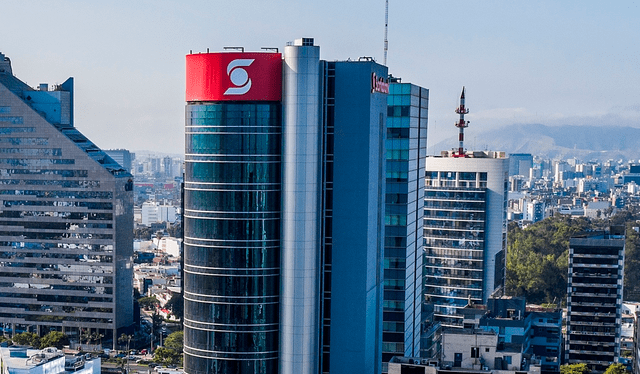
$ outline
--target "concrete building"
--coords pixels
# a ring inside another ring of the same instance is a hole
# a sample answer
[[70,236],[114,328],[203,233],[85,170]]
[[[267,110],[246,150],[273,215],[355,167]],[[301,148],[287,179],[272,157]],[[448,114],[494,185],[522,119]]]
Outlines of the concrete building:
[[140,223],[146,226],[150,226],[152,223],[161,222],[175,222],[177,217],[177,207],[170,205],[162,205],[156,202],[150,201],[146,201],[142,204],[141,211],[141,219]]
[[427,157],[426,162],[426,180],[424,230],[426,271],[424,283],[426,300],[435,305],[435,317],[446,327],[463,327],[463,317],[457,312],[470,303],[485,304],[491,295],[500,293],[504,285],[507,224],[506,217],[507,209],[508,162],[503,152],[467,152],[464,157],[453,157],[455,153],[444,151],[440,157]]
[[104,150],[114,161],[120,165],[125,169],[130,172],[132,171],[132,164],[133,156],[128,150],[124,149],[114,149],[110,150]]
[[509,175],[512,176],[520,175],[521,176],[529,176],[531,167],[533,169],[533,156],[530,154],[515,153],[513,154],[509,154]]
[[612,227],[610,231],[590,232],[575,236],[570,239],[568,277],[565,355],[564,363],[586,363],[594,372],[604,372],[609,365],[616,362],[620,356],[621,334],[621,312],[623,289],[625,246],[624,227]]
[[89,357],[85,354],[66,354],[52,346],[41,350],[33,349],[26,347],[13,347],[0,348],[0,374],[64,374],[68,373],[81,374],[101,374],[101,359],[97,357]]
[[524,219],[533,223],[540,221],[545,218],[545,205],[543,201],[538,200],[526,201],[526,213]]
[[312,39],[302,38],[285,47],[284,54],[268,52],[254,53],[234,52],[187,55],[187,89],[184,221],[185,372],[192,374],[209,373],[335,373],[354,372],[381,373],[383,250],[384,246],[385,146],[388,83],[387,68],[365,58],[359,61],[322,61]]
[[131,175],[74,127],[73,114],[73,77],[51,89],[42,83],[36,91],[14,76],[9,59],[0,53],[0,200],[3,208],[0,215],[0,322],[13,333],[32,330],[43,334],[52,330],[64,331],[73,339],[78,339],[80,329],[100,330],[106,337],[116,337],[118,329],[130,326],[133,322],[132,262],[133,222],[133,181]]
[[523,363],[523,356],[520,344],[511,344],[503,343],[499,345],[498,335],[493,331],[462,329],[449,329],[442,332],[442,348],[441,365],[444,367],[451,367],[454,371],[456,368],[478,370],[506,370],[517,371],[525,369]]
[[403,83],[397,78],[392,80],[387,98],[386,181],[385,214],[384,281],[382,371],[386,372],[386,363],[394,356],[417,357],[421,355],[421,326],[424,320],[422,283],[423,273],[423,242],[422,229],[423,225],[424,169],[427,145],[428,90],[409,83]]
[[524,334],[525,338],[523,352],[530,355],[532,362],[539,364],[542,373],[558,373],[560,370],[562,347],[562,311],[557,310],[537,311],[528,311],[525,320],[525,330]]

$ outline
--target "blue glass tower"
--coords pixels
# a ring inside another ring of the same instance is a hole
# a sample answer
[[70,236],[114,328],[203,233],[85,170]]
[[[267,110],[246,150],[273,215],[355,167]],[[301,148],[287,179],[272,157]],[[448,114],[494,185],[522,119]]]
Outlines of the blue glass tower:
[[422,231],[424,211],[420,204],[424,195],[424,172],[427,144],[428,98],[429,91],[424,88],[392,78],[387,99],[386,146],[385,240],[384,273],[383,335],[383,372],[386,372],[386,363],[394,356],[420,357],[420,331],[423,320],[422,313],[423,242]]
[[277,371],[278,351],[278,322],[280,243],[280,214],[281,104],[277,102],[256,103],[252,102],[187,103],[185,168],[184,227],[185,370],[190,373],[273,373]]

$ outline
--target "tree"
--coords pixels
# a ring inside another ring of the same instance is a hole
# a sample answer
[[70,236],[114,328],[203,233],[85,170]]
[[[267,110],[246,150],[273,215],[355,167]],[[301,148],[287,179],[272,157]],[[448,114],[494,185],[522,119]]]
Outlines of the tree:
[[620,363],[612,363],[606,370],[604,374],[630,374],[625,365]]
[[509,244],[507,252],[507,262],[506,291],[508,295],[519,296],[524,296],[529,303],[552,303],[565,299],[568,265],[568,250],[570,237],[578,232],[583,231],[591,227],[591,222],[583,218],[572,219],[571,217],[558,214],[534,224],[525,229],[521,229],[516,225],[509,225]]
[[149,227],[144,226],[140,226],[134,230],[134,239],[149,240],[151,240],[151,234],[152,236],[151,228]]
[[170,237],[181,238],[182,236],[182,224],[181,222],[177,222],[170,225],[167,231]]
[[178,319],[182,320],[183,316],[183,309],[184,301],[182,295],[179,293],[174,293],[171,298],[165,305],[167,309],[171,310],[172,314],[176,316]]
[[560,374],[588,374],[590,371],[588,367],[585,363],[579,363],[577,364],[566,364],[561,366],[560,369]]
[[159,305],[159,301],[154,297],[156,296],[147,296],[149,297],[144,297],[138,300],[139,306],[147,310],[150,309],[157,307]]
[[171,349],[164,347],[159,347],[155,352],[153,360],[154,362],[165,365],[180,365],[182,361],[182,355]]
[[37,348],[40,346],[40,339],[38,335],[34,333],[28,332],[22,332],[24,333],[17,334],[13,336],[12,340],[15,344],[22,345],[28,345]]
[[167,365],[178,365],[182,363],[183,341],[184,336],[182,331],[177,331],[170,334],[166,339],[163,347],[158,348],[155,352],[154,358],[154,362],[155,362]]
[[627,224],[625,247],[625,257],[624,282],[623,291],[624,295],[623,299],[631,301],[640,301],[640,284],[638,284],[638,279],[640,279],[640,236],[633,228],[634,223]]
[[65,345],[69,345],[70,341],[69,342],[69,337],[65,334],[61,332],[57,331],[51,331],[43,337],[40,341],[40,349],[43,349],[47,347],[55,347],[61,350]]
[[127,335],[123,333],[120,336],[118,339],[118,343],[122,344],[120,345],[125,345],[126,342],[126,344],[127,356],[129,353],[129,347],[132,336],[131,335]]
[[165,348],[174,350],[180,354],[183,352],[183,346],[184,336],[183,331],[177,331],[172,333],[166,338],[166,339],[164,343]]

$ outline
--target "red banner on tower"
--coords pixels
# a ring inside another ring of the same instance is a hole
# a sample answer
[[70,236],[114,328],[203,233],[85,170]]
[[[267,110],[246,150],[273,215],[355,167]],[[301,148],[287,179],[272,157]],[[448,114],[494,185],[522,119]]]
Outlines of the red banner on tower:
[[282,96],[282,58],[280,53],[265,53],[255,52],[241,53],[235,52],[231,53],[221,52],[217,53],[191,54],[186,56],[186,101],[280,101]]

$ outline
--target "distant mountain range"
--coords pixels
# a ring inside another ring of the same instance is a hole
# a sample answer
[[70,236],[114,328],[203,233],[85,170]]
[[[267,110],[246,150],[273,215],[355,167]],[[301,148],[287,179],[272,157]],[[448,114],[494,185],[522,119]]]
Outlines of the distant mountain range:
[[[583,161],[617,159],[629,160],[633,159],[640,160],[640,129],[632,127],[594,126],[549,126],[538,124],[519,124],[478,132],[466,132],[465,150],[485,150],[504,151],[508,153],[527,153],[553,159],[566,159],[575,157]],[[458,147],[457,135],[429,147],[428,153],[439,155],[441,150],[449,150]]]

